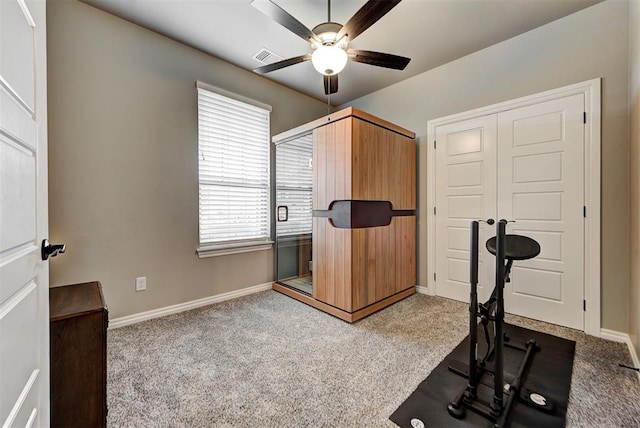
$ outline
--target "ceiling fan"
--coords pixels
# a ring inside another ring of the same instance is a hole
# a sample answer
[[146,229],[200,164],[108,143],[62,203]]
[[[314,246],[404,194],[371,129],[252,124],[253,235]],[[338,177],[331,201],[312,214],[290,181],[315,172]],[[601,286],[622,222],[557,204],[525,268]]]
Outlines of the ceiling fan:
[[391,69],[402,70],[407,66],[411,59],[405,57],[384,53],[363,50],[347,49],[348,44],[394,8],[402,0],[370,0],[360,9],[343,25],[331,21],[331,0],[328,0],[328,19],[311,30],[283,9],[270,0],[252,0],[251,5],[281,25],[311,44],[313,52],[280,61],[254,69],[260,75],[306,61],[311,60],[315,69],[323,75],[325,96],[338,92],[338,79],[337,74],[345,67],[348,60]]

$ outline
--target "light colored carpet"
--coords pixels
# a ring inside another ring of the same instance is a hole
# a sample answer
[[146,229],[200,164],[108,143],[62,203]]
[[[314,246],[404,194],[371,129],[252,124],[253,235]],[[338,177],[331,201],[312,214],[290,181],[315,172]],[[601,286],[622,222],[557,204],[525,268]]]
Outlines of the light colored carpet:
[[[231,301],[108,331],[108,426],[116,427],[395,427],[388,418],[418,385],[467,334],[467,305],[439,297],[414,295],[382,311],[351,325],[276,292],[266,291]],[[588,336],[580,332],[509,315],[508,322],[574,340],[577,344],[567,422],[567,426],[640,427],[640,384],[635,373],[618,367],[618,363],[632,364],[625,345]]]

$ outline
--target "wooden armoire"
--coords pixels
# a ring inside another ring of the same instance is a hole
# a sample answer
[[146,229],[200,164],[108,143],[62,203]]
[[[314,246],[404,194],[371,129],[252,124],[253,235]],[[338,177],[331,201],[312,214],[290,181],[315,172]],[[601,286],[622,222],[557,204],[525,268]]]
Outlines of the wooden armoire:
[[347,108],[273,137],[275,143],[313,132],[313,154],[312,283],[312,295],[292,288],[277,280],[272,288],[349,322],[353,322],[414,293],[416,282],[416,155],[415,133],[354,108]]

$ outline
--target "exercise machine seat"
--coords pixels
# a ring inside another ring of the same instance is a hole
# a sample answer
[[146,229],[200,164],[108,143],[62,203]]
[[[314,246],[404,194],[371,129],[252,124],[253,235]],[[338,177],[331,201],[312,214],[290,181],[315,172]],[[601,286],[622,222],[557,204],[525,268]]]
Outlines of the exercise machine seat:
[[[540,252],[540,246],[538,242],[526,236],[511,234],[507,234],[505,237],[505,259],[510,260],[527,260],[536,257]],[[486,247],[489,252],[494,255],[496,254],[496,238],[495,236],[486,241]]]

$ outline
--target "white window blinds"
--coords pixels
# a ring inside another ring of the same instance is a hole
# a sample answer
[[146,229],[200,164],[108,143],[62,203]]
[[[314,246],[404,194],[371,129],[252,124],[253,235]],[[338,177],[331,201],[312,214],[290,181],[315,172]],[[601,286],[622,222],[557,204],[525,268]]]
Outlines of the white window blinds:
[[278,236],[306,234],[312,233],[312,133],[278,145],[276,151],[276,198],[278,206],[286,206],[288,210],[288,221],[277,221],[276,226],[276,232]]
[[206,89],[198,82],[199,185],[199,234],[200,246],[213,246],[223,244],[237,244],[270,241],[270,188],[269,161],[270,109],[240,101],[238,96],[231,98]]

